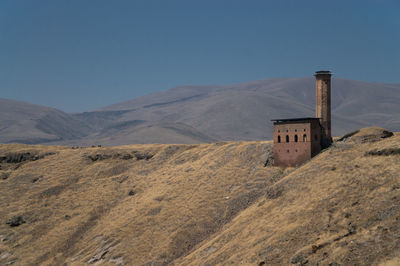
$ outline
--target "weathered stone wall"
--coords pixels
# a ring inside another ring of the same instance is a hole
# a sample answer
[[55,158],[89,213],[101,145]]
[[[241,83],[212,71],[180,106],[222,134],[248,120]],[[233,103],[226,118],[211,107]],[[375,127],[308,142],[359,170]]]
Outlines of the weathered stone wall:
[[316,117],[320,118],[320,122],[322,129],[322,139],[321,143],[323,147],[327,147],[332,143],[331,130],[331,76],[330,72],[324,70],[324,73],[315,73],[316,81]]
[[[314,120],[315,121],[301,122],[292,122],[280,124],[274,123],[274,166],[296,166],[300,165],[314,156],[320,151],[320,129],[318,121]],[[295,140],[297,135],[297,141]]]

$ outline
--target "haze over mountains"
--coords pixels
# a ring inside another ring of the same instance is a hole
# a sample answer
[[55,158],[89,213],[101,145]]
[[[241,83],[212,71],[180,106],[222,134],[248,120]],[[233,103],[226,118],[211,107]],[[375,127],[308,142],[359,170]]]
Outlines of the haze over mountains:
[[[0,98],[0,143],[16,142],[34,144],[38,143],[80,145],[116,145],[136,143],[191,143],[212,142],[220,140],[263,140],[272,138],[272,119],[314,116],[315,94],[314,77],[269,79],[227,86],[183,86],[155,93],[112,105],[90,112],[70,114],[51,108]],[[365,82],[333,78],[332,83],[332,127],[334,137],[367,126],[379,126],[395,131],[400,130],[400,104],[400,84],[369,83]]]

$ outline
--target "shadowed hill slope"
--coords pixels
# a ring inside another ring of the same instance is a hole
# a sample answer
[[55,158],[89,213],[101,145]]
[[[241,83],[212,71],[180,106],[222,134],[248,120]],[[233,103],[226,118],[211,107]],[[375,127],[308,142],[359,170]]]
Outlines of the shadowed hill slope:
[[164,144],[173,143],[182,143],[186,144],[197,143],[215,142],[217,140],[206,135],[192,127],[182,123],[154,122],[154,123],[142,120],[133,120],[125,122],[115,122],[96,132],[79,139],[52,142],[64,145],[93,145],[97,146],[98,144],[109,145],[123,145],[127,143],[143,144],[152,143],[160,143]]
[[90,128],[79,120],[70,115],[56,109],[27,103],[23,102],[5,99],[0,99],[0,143],[4,143],[17,142],[30,144],[61,140],[75,139],[80,138],[90,133]]
[[286,169],[265,165],[272,149],[271,142],[223,142],[212,144],[182,145],[137,145],[101,148],[87,148],[75,149],[54,146],[0,145],[0,264],[14,261],[19,265],[34,264],[53,265],[67,263],[71,265],[92,264],[117,265],[162,265],[166,263],[177,265],[230,265],[234,264],[265,265],[309,264],[334,265],[342,264],[373,265],[396,259],[400,245],[400,204],[400,135],[371,137],[383,130],[367,129],[347,137],[299,168]]
[[126,111],[109,111],[87,112],[73,115],[64,113],[56,109],[12,100],[0,99],[0,111],[2,115],[0,118],[0,143],[10,143],[14,142],[19,143],[32,144],[45,143],[69,145],[96,145],[100,144],[111,145],[120,145],[130,143],[198,143],[211,142],[216,140],[183,123],[175,123],[166,121],[152,122],[141,120],[131,120],[125,121],[120,119]]

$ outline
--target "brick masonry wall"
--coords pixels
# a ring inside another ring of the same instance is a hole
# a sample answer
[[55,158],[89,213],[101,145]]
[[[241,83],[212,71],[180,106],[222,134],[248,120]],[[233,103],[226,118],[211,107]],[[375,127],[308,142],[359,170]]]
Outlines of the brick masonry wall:
[[322,127],[322,142],[324,146],[330,145],[331,141],[331,74],[319,74],[315,76],[316,78],[316,117],[320,119],[320,123]]
[[[319,142],[320,138],[320,129],[318,121],[305,122],[307,123],[294,123],[274,124],[274,166],[296,166],[300,165],[314,156],[320,151],[320,146]],[[289,140],[287,143],[287,136]],[[296,140],[296,135],[297,137],[297,143]]]

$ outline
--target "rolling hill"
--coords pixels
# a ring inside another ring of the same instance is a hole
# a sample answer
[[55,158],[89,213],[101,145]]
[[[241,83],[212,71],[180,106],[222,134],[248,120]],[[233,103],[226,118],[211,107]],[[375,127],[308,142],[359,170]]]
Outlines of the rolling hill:
[[[302,78],[269,79],[223,87],[180,87],[103,108],[100,110],[126,110],[121,120],[141,119],[151,121],[164,121],[184,123],[197,129],[207,135],[217,139],[228,140],[259,140],[272,138],[272,124],[270,119],[314,116],[315,96],[315,82],[313,77]],[[371,83],[333,78],[332,83],[332,123],[333,135],[338,136],[361,127],[376,125],[393,130],[400,130],[400,118],[396,115],[400,110],[400,85]]]
[[56,109],[13,100],[3,99],[0,98],[0,143],[4,143],[17,142],[31,144],[46,142],[65,140],[76,139],[80,138],[88,134],[90,130],[87,126],[72,116]]
[[[314,116],[315,86],[313,77],[297,78],[268,79],[228,86],[185,86],[155,93],[105,107],[95,111],[75,114],[66,114],[57,110],[13,101],[1,100],[0,111],[4,114],[0,121],[0,142],[5,143],[15,142],[78,145],[120,145],[138,143],[200,143],[217,141],[264,140],[272,138],[272,124],[270,119]],[[400,84],[382,84],[332,78],[332,123],[333,135],[338,136],[361,127],[376,125],[396,131],[400,129],[400,117],[396,114],[400,113]]]
[[400,134],[382,139],[378,129],[364,129],[352,136],[336,142],[328,149],[298,168],[284,168],[269,166],[266,162],[271,155],[272,142],[225,142],[185,145],[156,144],[87,148],[73,148],[62,146],[34,146],[19,144],[0,144],[0,264],[31,265],[167,265],[317,265],[395,265],[399,262],[400,206]]

